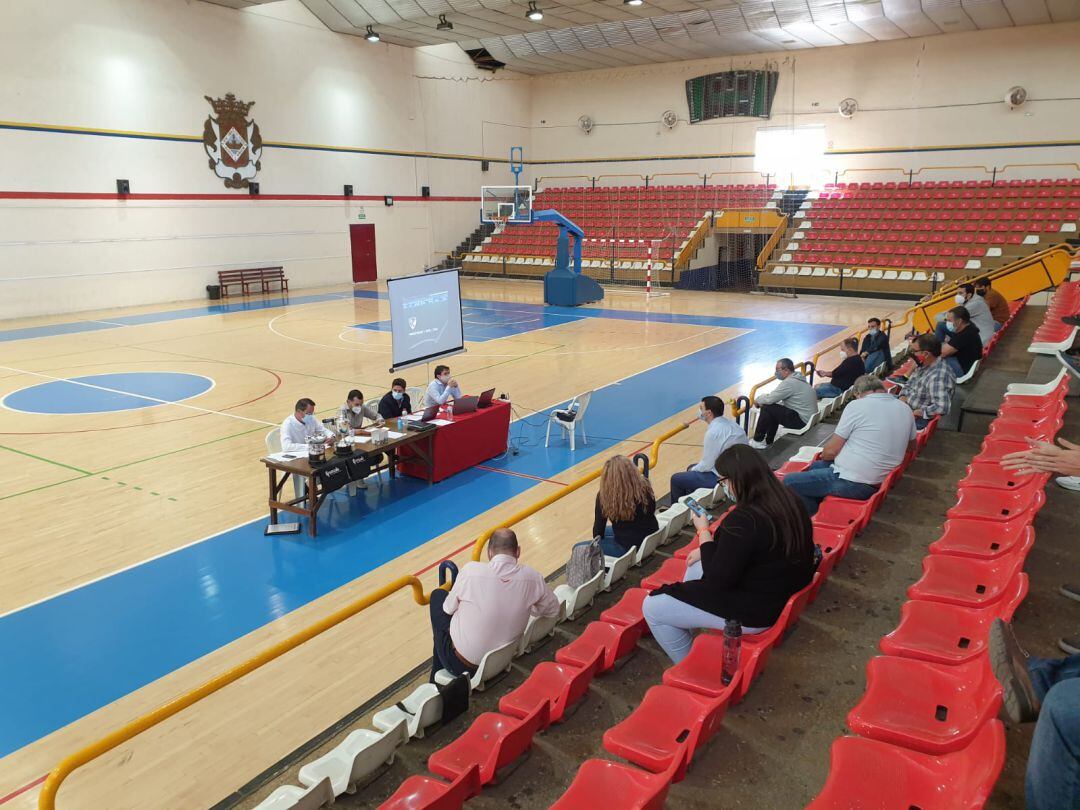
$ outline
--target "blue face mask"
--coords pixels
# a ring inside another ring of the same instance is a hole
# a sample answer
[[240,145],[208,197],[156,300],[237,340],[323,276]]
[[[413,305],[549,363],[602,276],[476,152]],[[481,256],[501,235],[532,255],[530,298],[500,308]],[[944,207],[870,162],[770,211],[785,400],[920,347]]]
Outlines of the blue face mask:
[[784,379],[783,378],[781,372],[777,371],[774,374],[775,379],[780,380]]
[[955,323],[951,321],[946,321],[946,330],[952,333],[955,333],[956,330]]
[[404,395],[403,392],[392,391],[392,395],[395,400],[400,401],[402,400]]

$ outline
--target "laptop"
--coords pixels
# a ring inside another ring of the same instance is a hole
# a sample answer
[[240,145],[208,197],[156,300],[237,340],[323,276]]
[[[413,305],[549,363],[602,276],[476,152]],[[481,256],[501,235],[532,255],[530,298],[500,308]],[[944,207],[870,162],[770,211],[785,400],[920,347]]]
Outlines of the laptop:
[[420,417],[419,422],[429,422],[437,417],[440,407],[438,404],[425,408]]
[[480,394],[477,406],[479,408],[491,407],[496,388],[490,388]]
[[464,396],[454,400],[453,407],[455,414],[462,414],[474,412],[478,406],[479,398],[476,396]]

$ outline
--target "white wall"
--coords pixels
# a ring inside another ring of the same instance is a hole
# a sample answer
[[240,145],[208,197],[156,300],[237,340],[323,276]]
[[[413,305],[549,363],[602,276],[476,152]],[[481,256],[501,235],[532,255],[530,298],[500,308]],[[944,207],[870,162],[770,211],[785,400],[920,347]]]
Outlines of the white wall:
[[[753,152],[758,127],[825,124],[832,150],[889,150],[977,144],[1063,140],[1080,141],[1080,23],[1063,23],[839,47],[540,77],[533,81],[532,140],[535,155],[549,160],[616,157],[710,155]],[[690,126],[686,121],[685,80],[696,76],[739,68],[761,69],[771,65],[781,73],[771,120],[716,120]],[[829,160],[834,171],[857,167],[996,166],[1019,163],[1078,163],[1080,147],[1065,148],[888,152],[862,156],[838,154]],[[725,159],[565,163],[534,168],[538,175],[651,175],[682,172],[744,172],[753,168],[751,157]],[[1012,85],[1026,86],[1033,100],[1020,110],[1010,111],[1001,100]],[[857,99],[862,110],[847,121],[836,113],[837,103],[846,96]],[[924,179],[991,176],[980,171],[924,172]],[[665,109],[675,110],[683,120],[669,132],[658,122]],[[587,136],[576,127],[582,114],[593,116],[597,126]],[[846,180],[868,180],[867,174],[851,172]],[[731,181],[751,182],[750,175],[733,174]],[[1065,167],[1038,171],[1065,175]],[[629,184],[629,180],[612,178],[609,184]]]
[[[0,192],[113,192],[116,178],[128,178],[134,194],[230,194],[235,200],[0,200],[0,318],[201,297],[220,268],[284,262],[293,289],[351,280],[347,228],[362,208],[376,228],[380,276],[413,273],[456,244],[477,225],[477,202],[399,201],[390,209],[377,202],[251,200],[245,191],[229,191],[209,169],[201,141],[203,123],[212,110],[202,96],[222,97],[228,91],[256,104],[251,112],[265,141],[407,152],[504,157],[515,143],[528,147],[526,80],[510,73],[490,82],[455,45],[413,50],[333,34],[294,0],[238,11],[192,0],[8,0],[0,5],[0,121],[191,136],[199,140],[181,142],[0,129]],[[418,196],[424,184],[437,197],[477,197],[480,185],[510,182],[509,170],[497,163],[484,175],[477,161],[278,148],[266,145],[258,178],[262,194],[339,195],[347,182],[357,195]]]

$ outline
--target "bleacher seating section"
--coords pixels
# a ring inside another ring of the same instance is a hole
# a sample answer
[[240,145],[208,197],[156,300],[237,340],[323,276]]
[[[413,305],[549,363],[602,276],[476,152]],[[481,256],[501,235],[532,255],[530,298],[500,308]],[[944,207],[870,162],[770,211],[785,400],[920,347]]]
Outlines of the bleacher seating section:
[[939,283],[984,271],[1053,243],[1077,237],[1077,221],[1080,217],[1080,179],[1035,180],[911,182],[828,184],[818,193],[811,192],[794,216],[786,238],[782,240],[761,283],[766,286],[809,287],[835,287],[842,269],[851,279],[844,286],[851,289],[887,289],[929,292],[927,284],[935,274]]
[[[828,783],[810,806],[816,809],[880,805],[887,790],[890,806],[936,806],[936,798],[948,794],[951,807],[976,807],[989,795],[1004,761],[1004,731],[995,716],[1002,697],[985,656],[987,628],[994,617],[1009,618],[1028,590],[1022,563],[1034,540],[1030,525],[1043,501],[1042,480],[1016,487],[1013,475],[993,462],[1017,447],[1012,426],[1051,438],[1060,426],[1069,382],[1065,371],[1046,386],[1011,385],[988,437],[969,468],[940,540],[931,545],[923,578],[910,587],[899,627],[880,642],[883,654],[868,663],[868,693],[847,717],[858,737],[843,737],[834,743]],[[790,598],[777,624],[759,635],[744,637],[737,674],[728,685],[721,685],[722,636],[710,631],[698,635],[687,658],[670,668],[629,716],[604,733],[604,749],[632,764],[587,759],[555,808],[591,810],[617,794],[623,807],[662,808],[669,785],[683,779],[695,753],[716,732],[729,705],[737,705],[764,670],[772,648],[780,646],[874,512],[936,430],[939,418],[919,432],[915,450],[888,478],[876,496],[864,502],[828,496],[811,522],[823,557],[811,584]],[[650,589],[682,577],[691,541],[585,628],[580,636],[555,652],[555,661],[538,663],[525,682],[501,698],[498,711],[479,715],[465,732],[429,757],[429,767],[438,777],[410,776],[382,808],[456,808],[513,769],[539,733],[571,712],[594,678],[615,672],[647,630],[641,606]],[[396,748],[441,719],[438,691],[426,683],[396,708],[375,715],[380,732],[353,732],[336,749],[300,771],[307,792],[288,785],[277,789],[258,808],[298,808],[313,791],[339,793],[369,781]],[[659,515],[661,528],[649,538],[649,549],[672,542],[686,521],[686,504],[677,502]],[[1080,282],[1068,282],[1059,289],[1047,314],[1047,327],[1080,310]],[[597,588],[603,572],[583,586],[559,591],[560,601],[578,611],[587,610],[592,600],[578,597]],[[804,448],[777,471],[778,477],[809,467],[821,448]],[[708,508],[723,499],[718,487],[691,493]],[[988,352],[1012,322],[1012,317],[987,347]],[[520,653],[525,646],[516,641],[505,648]]]
[[[776,186],[756,185],[732,185],[728,186],[661,186],[649,187],[553,188],[540,191],[534,198],[533,210],[556,209],[584,230],[587,241],[583,244],[583,270],[595,276],[610,275],[611,271],[643,271],[652,247],[654,273],[660,268],[670,268],[672,260],[708,212],[724,209],[763,209],[773,198]],[[509,273],[518,275],[541,274],[553,267],[558,227],[549,223],[508,224],[504,231],[487,238],[477,251],[464,257],[465,270],[494,272],[495,265],[501,268],[504,260],[513,268]]]

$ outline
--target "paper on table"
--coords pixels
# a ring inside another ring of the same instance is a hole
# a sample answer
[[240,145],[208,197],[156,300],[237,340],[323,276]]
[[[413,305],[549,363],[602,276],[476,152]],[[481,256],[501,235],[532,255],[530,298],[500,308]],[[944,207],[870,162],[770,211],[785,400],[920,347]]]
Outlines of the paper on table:
[[448,420],[442,419],[432,419],[427,423],[436,426],[443,426],[452,424],[452,422]]
[[278,452],[265,457],[276,462],[286,462],[300,459],[304,457],[304,454],[297,452]]
[[388,431],[388,440],[395,440],[403,437],[405,434],[393,431]]
[[421,419],[423,414],[421,413],[416,413],[414,414],[410,414],[402,415],[400,418],[406,421],[417,421]]

